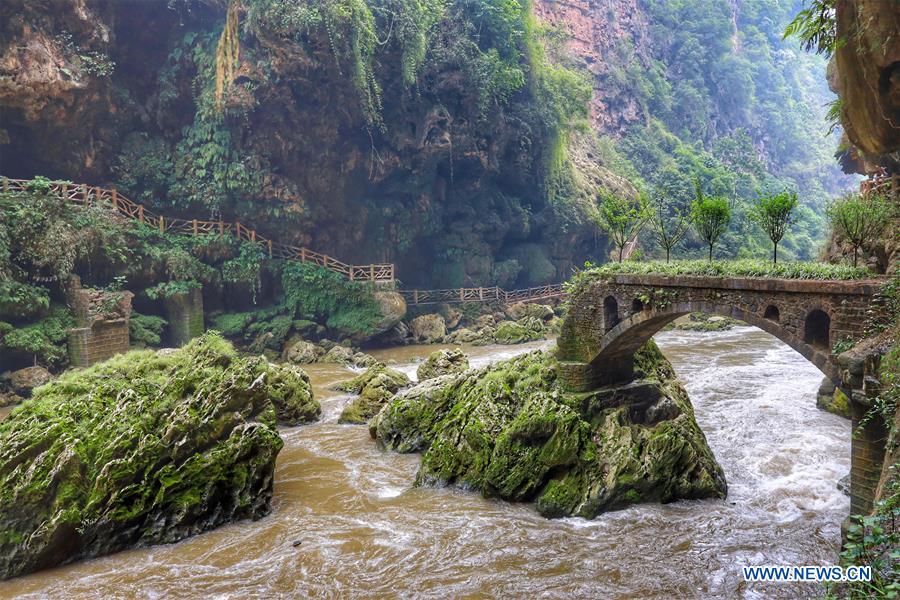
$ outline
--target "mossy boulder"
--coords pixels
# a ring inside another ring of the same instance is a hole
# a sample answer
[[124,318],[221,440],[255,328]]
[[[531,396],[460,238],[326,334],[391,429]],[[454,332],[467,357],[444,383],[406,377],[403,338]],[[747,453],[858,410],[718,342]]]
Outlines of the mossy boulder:
[[496,328],[493,334],[494,341],[499,344],[519,344],[546,338],[547,330],[542,320],[532,317],[525,317],[517,321],[502,321]]
[[278,424],[293,426],[311,422],[318,420],[321,415],[321,406],[315,399],[308,375],[300,368],[290,365],[270,364],[267,382],[269,389],[269,396],[275,406]]
[[428,314],[418,316],[411,321],[409,325],[410,333],[414,341],[422,343],[433,343],[441,341],[446,334],[446,323],[443,317],[438,314]]
[[512,501],[535,501],[538,512],[549,517],[576,515],[591,518],[604,511],[618,509],[637,502],[667,502],[679,499],[725,497],[726,480],[695,420],[690,401],[667,362],[652,341],[641,350],[638,371],[642,380],[585,394],[566,393],[557,382],[555,357],[549,352],[535,352],[485,368],[429,380],[399,393],[370,423],[370,433],[383,447],[402,452],[425,451],[416,478],[416,485],[455,485]]
[[21,396],[27,397],[31,394],[32,390],[51,381],[53,376],[48,370],[43,367],[37,365],[17,370],[8,374],[8,383],[13,392]]
[[460,349],[454,349],[452,350],[439,350],[432,353],[429,356],[417,369],[417,376],[419,381],[422,381],[443,375],[458,373],[466,371],[469,367],[469,363],[467,355]]
[[338,385],[337,389],[351,393],[360,394],[342,411],[338,422],[345,423],[363,424],[380,411],[383,406],[393,398],[396,392],[410,384],[410,380],[404,373],[388,368],[385,364],[378,363],[356,377]]
[[834,384],[830,379],[826,377],[822,381],[817,394],[817,399],[816,403],[818,408],[848,419],[851,417],[850,410],[849,398],[838,388]]
[[282,355],[284,359],[294,364],[311,364],[317,362],[325,354],[323,349],[310,342],[301,339],[288,343]]
[[351,348],[339,345],[335,345],[319,359],[319,362],[342,364],[348,366],[367,368],[377,364],[377,360],[373,357],[367,354],[361,352],[355,351]]
[[231,521],[265,516],[270,509],[275,461],[283,443],[276,429],[276,411],[271,400],[270,365],[261,358],[239,358],[230,344],[214,334],[206,334],[173,353],[134,351],[81,371],[70,372],[35,391],[34,396],[0,422],[0,578],[7,578],[84,558],[97,556],[136,546],[173,542]]

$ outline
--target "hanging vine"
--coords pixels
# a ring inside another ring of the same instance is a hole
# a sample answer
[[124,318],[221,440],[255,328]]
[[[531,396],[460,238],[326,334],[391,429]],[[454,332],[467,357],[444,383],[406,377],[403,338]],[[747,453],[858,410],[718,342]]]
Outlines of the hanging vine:
[[225,24],[217,46],[215,59],[216,63],[215,101],[217,110],[222,111],[224,103],[223,99],[226,88],[230,86],[233,80],[236,66],[238,65],[240,46],[238,31],[240,0],[231,0],[228,7]]

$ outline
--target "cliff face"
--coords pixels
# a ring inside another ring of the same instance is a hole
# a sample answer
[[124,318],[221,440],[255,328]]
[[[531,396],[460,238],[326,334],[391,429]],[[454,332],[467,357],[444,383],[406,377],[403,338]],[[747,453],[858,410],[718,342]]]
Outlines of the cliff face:
[[535,11],[540,19],[568,35],[567,47],[579,65],[593,75],[593,96],[591,104],[591,119],[594,129],[602,133],[621,134],[629,125],[647,120],[647,116],[633,91],[611,84],[621,66],[632,60],[646,69],[651,61],[649,30],[645,12],[640,8],[638,0],[536,0]]
[[[378,79],[361,94],[358,67],[336,55],[334,34],[321,25],[301,38],[285,33],[282,22],[257,18],[251,13],[266,2],[247,2],[239,15],[239,53],[220,116],[210,110],[211,83],[215,77],[216,47],[225,17],[225,2],[170,2],[167,9],[156,3],[109,3],[96,0],[13,0],[0,6],[0,140],[4,175],[18,177],[42,175],[117,187],[140,202],[201,217],[214,214],[242,220],[284,241],[305,245],[352,262],[396,262],[403,283],[421,285],[533,285],[567,277],[572,268],[606,247],[588,218],[590,202],[561,205],[548,201],[546,173],[554,143],[554,119],[527,81],[512,94],[484,86],[519,76],[507,66],[481,59],[496,57],[467,22],[447,17],[439,25],[425,62],[412,85],[404,81],[405,57],[398,42],[387,44],[373,61],[379,72],[363,72],[361,79]],[[380,112],[380,123],[372,123],[364,97]]]
[[873,162],[895,167],[900,166],[900,62],[900,14],[895,3],[872,0],[839,0],[836,5],[837,35],[844,42],[835,50],[832,86],[841,98],[841,120],[847,135],[854,146]]

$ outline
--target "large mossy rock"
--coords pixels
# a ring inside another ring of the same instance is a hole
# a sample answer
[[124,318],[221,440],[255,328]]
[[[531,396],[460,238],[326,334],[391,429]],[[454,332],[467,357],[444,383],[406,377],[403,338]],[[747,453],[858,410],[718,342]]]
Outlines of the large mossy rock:
[[427,358],[417,369],[417,379],[421,381],[443,375],[465,372],[469,367],[469,363],[468,356],[459,348],[451,350],[439,350],[432,353]]
[[547,328],[542,320],[534,317],[525,317],[517,321],[504,321],[499,324],[494,332],[493,336],[496,343],[508,345],[524,343],[544,339],[547,334]]
[[271,396],[296,387],[294,377],[279,370],[273,392],[271,367],[263,358],[239,358],[229,343],[209,333],[171,352],[134,351],[81,371],[70,372],[35,391],[35,395],[0,423],[0,578],[7,578],[79,559],[102,555],[136,546],[172,542],[232,521],[265,516],[270,509],[275,461],[283,443],[276,429],[276,412]]
[[278,424],[293,426],[311,422],[318,420],[321,415],[321,405],[315,400],[309,377],[302,369],[291,365],[270,364],[267,380],[270,398],[275,406]]
[[588,518],[635,503],[726,496],[726,480],[695,420],[687,394],[652,341],[640,351],[635,365],[640,378],[630,384],[584,394],[565,393],[556,380],[556,363],[551,353],[535,352],[486,368],[429,380],[397,395],[370,423],[370,433],[382,446],[401,452],[425,451],[416,479],[417,485],[457,485],[511,501],[536,501],[538,512],[549,517],[576,515]]
[[405,374],[387,367],[383,364],[378,363],[356,377],[338,385],[337,389],[351,393],[360,394],[342,411],[338,422],[345,423],[364,424],[382,409],[384,405],[391,400],[398,391],[410,384],[410,380]]
[[446,324],[444,318],[438,314],[428,314],[418,316],[411,321],[409,325],[410,333],[414,341],[421,343],[435,343],[441,341],[446,334]]

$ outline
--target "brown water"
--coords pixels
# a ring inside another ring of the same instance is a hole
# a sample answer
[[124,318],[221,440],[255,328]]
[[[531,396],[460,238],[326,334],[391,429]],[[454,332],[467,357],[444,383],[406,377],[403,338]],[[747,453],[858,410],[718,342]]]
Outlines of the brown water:
[[[821,374],[794,351],[761,331],[746,327],[723,333],[667,332],[656,337],[689,389],[698,420],[729,480],[728,499],[637,506],[589,521],[574,518],[551,521],[539,517],[530,504],[511,504],[455,489],[411,488],[419,457],[380,452],[362,426],[336,424],[338,413],[350,397],[327,389],[352,373],[334,365],[313,365],[309,370],[325,413],[320,423],[281,431],[286,443],[278,459],[273,512],[261,521],[236,523],[176,544],[124,552],[0,583],[0,597],[110,598],[457,597],[742,598],[810,597],[818,588],[791,584],[743,584],[740,574],[741,565],[784,564],[834,564],[841,521],[849,510],[849,500],[835,489],[835,481],[849,471],[849,423],[815,408],[814,396]],[[542,345],[525,346],[468,348],[476,365]],[[381,359],[394,359],[410,374],[415,370],[408,360],[426,355],[435,347],[412,347],[379,352]]]

